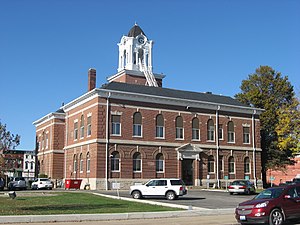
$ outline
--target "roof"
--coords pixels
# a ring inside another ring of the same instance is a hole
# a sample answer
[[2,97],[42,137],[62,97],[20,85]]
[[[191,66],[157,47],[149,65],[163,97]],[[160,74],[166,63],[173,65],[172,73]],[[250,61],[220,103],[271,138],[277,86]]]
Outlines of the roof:
[[187,91],[158,87],[145,86],[141,85],[132,84],[117,82],[112,82],[102,86],[101,89],[103,89],[133,93],[143,94],[148,95],[163,97],[175,98],[184,100],[188,100],[205,102],[221,104],[230,105],[235,106],[250,107],[242,103],[231,97],[206,93]]
[[128,37],[135,37],[141,34],[144,34],[142,35],[146,36],[142,29],[136,24],[130,29],[130,31],[128,33]]

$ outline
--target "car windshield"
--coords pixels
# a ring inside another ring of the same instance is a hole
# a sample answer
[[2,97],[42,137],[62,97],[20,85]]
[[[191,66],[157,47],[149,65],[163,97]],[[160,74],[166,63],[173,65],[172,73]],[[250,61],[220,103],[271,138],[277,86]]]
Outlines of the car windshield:
[[268,199],[277,198],[281,195],[284,190],[284,188],[272,188],[274,189],[270,188],[272,189],[267,189],[263,191],[254,198],[255,199]]

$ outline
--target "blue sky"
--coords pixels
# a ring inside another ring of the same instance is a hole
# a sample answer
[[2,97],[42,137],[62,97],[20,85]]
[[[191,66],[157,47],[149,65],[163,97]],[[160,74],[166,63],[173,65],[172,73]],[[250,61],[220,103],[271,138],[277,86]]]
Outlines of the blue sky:
[[164,87],[201,92],[211,91],[216,94],[232,96],[240,92],[241,81],[245,79],[261,65],[267,65],[287,76],[294,87],[298,97],[300,89],[300,1],[296,0],[243,0],[154,0],[150,1],[124,0],[101,1],[97,0],[51,0],[37,1],[29,0],[0,0],[0,71],[1,97],[0,120],[12,133],[21,135],[21,143],[17,149],[34,149],[35,141],[35,129],[32,122],[51,112],[56,111],[63,102],[67,103],[83,94],[87,91],[87,70],[92,67],[97,69],[97,87],[106,82],[106,77],[116,73],[118,62],[118,44],[122,35],[126,35],[135,22],[141,27],[149,39],[154,40],[153,59],[153,72],[165,74]]

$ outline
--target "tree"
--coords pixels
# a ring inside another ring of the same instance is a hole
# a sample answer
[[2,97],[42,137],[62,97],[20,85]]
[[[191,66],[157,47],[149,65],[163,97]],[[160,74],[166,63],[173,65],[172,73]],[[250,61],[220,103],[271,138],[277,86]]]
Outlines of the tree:
[[6,125],[1,123],[1,120],[0,123],[0,174],[6,170],[4,159],[4,154],[7,153],[8,150],[15,149],[15,147],[19,145],[20,141],[20,136],[11,134],[6,128]]
[[6,124],[2,125],[1,120],[0,123],[0,152],[6,152],[6,151],[11,149],[15,149],[15,147],[19,145],[20,141],[20,136],[18,135],[14,135],[10,133],[11,132],[6,129]]
[[284,106],[277,111],[279,121],[275,129],[276,132],[278,137],[278,146],[281,151],[286,151],[290,150],[293,154],[299,154],[300,152],[300,115],[299,106],[300,106],[298,98],[294,98],[292,103],[289,105],[282,105]]
[[[298,140],[296,134],[290,134],[291,130],[297,126],[299,127],[299,123],[296,119],[291,117],[291,111],[295,109],[298,101],[295,101],[295,95],[293,87],[289,81],[287,76],[282,76],[280,72],[276,72],[270,66],[261,66],[255,70],[254,74],[249,75],[247,80],[243,80],[241,86],[241,93],[236,94],[235,96],[240,102],[259,108],[266,109],[260,116],[261,126],[261,137],[263,154],[262,158],[263,172],[268,168],[275,169],[283,168],[287,165],[293,163],[293,154],[296,150],[296,143]],[[287,144],[292,136],[295,143]]]

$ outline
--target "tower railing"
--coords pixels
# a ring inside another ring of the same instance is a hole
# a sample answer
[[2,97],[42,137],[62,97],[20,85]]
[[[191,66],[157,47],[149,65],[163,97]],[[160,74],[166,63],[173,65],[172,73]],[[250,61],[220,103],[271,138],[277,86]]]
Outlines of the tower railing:
[[147,82],[148,85],[151,86],[158,87],[157,81],[156,80],[152,72],[145,64],[141,62],[141,59],[139,59],[139,67],[141,71],[142,72],[143,72],[146,78]]

